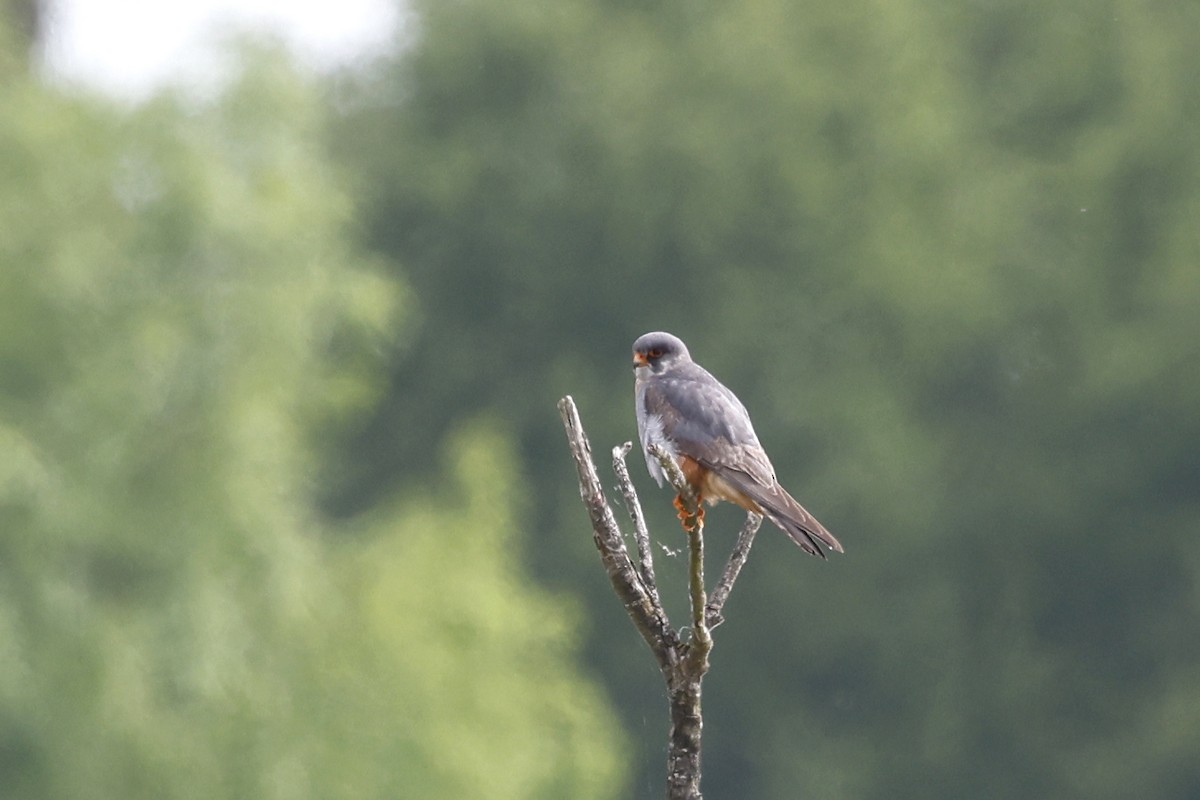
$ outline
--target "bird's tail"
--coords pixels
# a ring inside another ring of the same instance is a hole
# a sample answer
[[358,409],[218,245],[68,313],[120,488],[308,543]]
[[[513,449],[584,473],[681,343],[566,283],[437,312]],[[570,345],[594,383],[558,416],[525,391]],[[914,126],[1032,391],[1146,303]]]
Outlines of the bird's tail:
[[777,483],[772,487],[752,486],[743,486],[742,489],[757,502],[766,518],[789,535],[792,540],[806,552],[826,559],[821,543],[839,553],[844,552],[842,545],[832,534]]

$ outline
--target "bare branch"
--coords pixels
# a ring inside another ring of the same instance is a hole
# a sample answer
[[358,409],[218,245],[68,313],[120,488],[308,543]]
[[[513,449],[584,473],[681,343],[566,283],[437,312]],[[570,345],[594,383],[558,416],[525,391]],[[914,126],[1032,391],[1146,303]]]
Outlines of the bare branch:
[[703,721],[701,711],[701,695],[702,685],[699,677],[692,678],[679,675],[677,682],[668,684],[671,725],[668,753],[667,800],[701,800],[702,796],[700,788],[701,772],[701,749]]
[[688,532],[689,550],[689,585],[692,615],[692,632],[678,667],[668,678],[671,721],[668,757],[668,800],[701,800],[700,788],[702,731],[701,692],[703,678],[709,667],[709,657],[713,644],[707,622],[703,564],[704,560],[703,517],[698,515],[689,518],[695,527]]
[[667,685],[671,725],[668,751],[667,800],[701,800],[701,686],[713,644],[710,627],[721,623],[721,610],[748,555],[762,517],[749,515],[710,602],[706,595],[704,571],[704,518],[697,492],[689,485],[674,457],[660,446],[650,447],[681,499],[680,506],[689,546],[689,595],[691,607],[691,633],[686,645],[670,625],[660,599],[654,572],[650,539],[638,497],[630,479],[625,459],[632,446],[629,442],[613,449],[613,466],[635,530],[639,564],[635,567],[596,473],[590,447],[571,396],[564,397],[558,404],[579,476],[581,496],[591,519],[595,543],[614,589],[638,631],[654,653]]
[[654,654],[665,674],[670,674],[678,660],[679,637],[671,627],[661,606],[645,587],[641,575],[631,562],[615,518],[609,506],[592,460],[591,449],[572,398],[566,395],[558,404],[579,477],[581,496],[591,518],[594,541],[599,551],[611,584],[634,624]]
[[688,656],[693,662],[695,674],[699,677],[707,671],[709,654],[713,644],[708,624],[706,609],[707,604],[704,574],[704,558],[703,517],[694,517],[695,529],[689,532],[689,584],[693,629]]
[[716,627],[723,622],[722,609],[744,564],[747,559],[756,534],[762,522],[762,516],[748,512],[746,520],[740,531],[734,548],[727,563],[721,578],[716,586],[706,607],[706,617],[710,628]]
[[691,602],[692,633],[689,643],[687,658],[691,678],[699,683],[708,668],[708,657],[713,644],[708,624],[706,609],[707,603],[704,573],[704,544],[703,537],[704,519],[697,494],[688,481],[672,455],[660,445],[652,444],[649,450],[660,462],[668,478],[683,500],[688,518],[684,521],[689,540],[689,594]]
[[634,526],[634,534],[638,552],[640,572],[646,590],[657,605],[661,607],[661,600],[659,596],[654,570],[652,553],[649,534],[636,490],[633,485],[625,459],[632,446],[632,442],[627,442],[623,445],[612,449],[613,467],[618,479],[618,483],[624,497],[627,510]]

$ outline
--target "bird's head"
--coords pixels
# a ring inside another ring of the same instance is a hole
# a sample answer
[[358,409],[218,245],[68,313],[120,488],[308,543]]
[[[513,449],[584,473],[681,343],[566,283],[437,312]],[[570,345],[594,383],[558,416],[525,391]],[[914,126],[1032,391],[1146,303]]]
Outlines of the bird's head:
[[671,334],[664,332],[652,332],[643,335],[636,340],[633,346],[633,361],[635,370],[645,368],[654,373],[660,373],[677,364],[686,363],[691,360],[689,352],[683,341]]

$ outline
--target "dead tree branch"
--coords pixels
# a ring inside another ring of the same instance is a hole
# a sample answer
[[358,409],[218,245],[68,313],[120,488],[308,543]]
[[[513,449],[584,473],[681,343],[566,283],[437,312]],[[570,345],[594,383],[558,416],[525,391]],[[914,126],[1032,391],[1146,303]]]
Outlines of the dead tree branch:
[[631,480],[625,458],[632,447],[632,442],[627,442],[623,445],[613,448],[613,467],[618,479],[619,487],[625,500],[626,507],[634,527],[634,535],[638,551],[639,565],[643,583],[655,604],[661,606],[654,569],[650,538],[638,497]]
[[590,446],[572,399],[568,395],[558,404],[578,472],[581,496],[591,519],[595,542],[614,590],[636,627],[652,650],[665,675],[675,669],[680,644],[677,633],[670,625],[660,603],[650,595],[638,571],[631,562],[616,520],[607,502],[592,459]]
[[756,534],[763,520],[761,516],[749,512],[721,578],[713,592],[706,608],[706,618],[710,628],[714,628],[723,622],[722,609],[743,566],[747,559]]
[[701,686],[713,644],[710,627],[720,623],[724,604],[747,557],[761,518],[751,514],[743,527],[734,550],[710,600],[705,591],[703,521],[697,497],[672,456],[659,447],[652,450],[683,501],[689,544],[689,593],[691,609],[691,631],[686,641],[669,623],[655,579],[649,536],[638,498],[624,460],[632,445],[628,443],[613,449],[613,467],[634,527],[639,564],[633,564],[596,472],[590,446],[571,396],[566,396],[558,404],[579,478],[581,497],[591,520],[594,540],[611,583],[633,623],[654,654],[667,685],[671,724],[669,741],[667,800],[701,800]]
[[706,611],[707,602],[704,578],[704,550],[703,533],[704,519],[700,511],[699,496],[687,481],[681,469],[671,454],[661,446],[653,444],[648,448],[661,465],[668,479],[683,500],[688,517],[683,522],[689,541],[689,587],[692,613],[693,639],[689,654],[694,672],[701,678],[708,668],[708,655],[713,645],[708,627]]

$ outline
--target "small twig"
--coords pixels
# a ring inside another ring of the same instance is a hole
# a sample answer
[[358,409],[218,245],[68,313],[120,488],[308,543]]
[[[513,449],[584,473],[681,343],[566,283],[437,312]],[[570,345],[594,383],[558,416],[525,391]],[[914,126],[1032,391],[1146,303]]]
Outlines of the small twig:
[[734,548],[727,563],[721,578],[716,586],[706,607],[706,616],[709,627],[714,628],[723,622],[722,609],[743,566],[747,559],[756,534],[762,522],[762,516],[748,512],[746,520],[740,531]]
[[638,497],[632,482],[625,459],[632,446],[632,442],[627,442],[623,445],[612,449],[613,465],[628,513],[634,526],[634,534],[638,552],[640,572],[645,588],[657,605],[661,605],[654,569],[650,538]]

